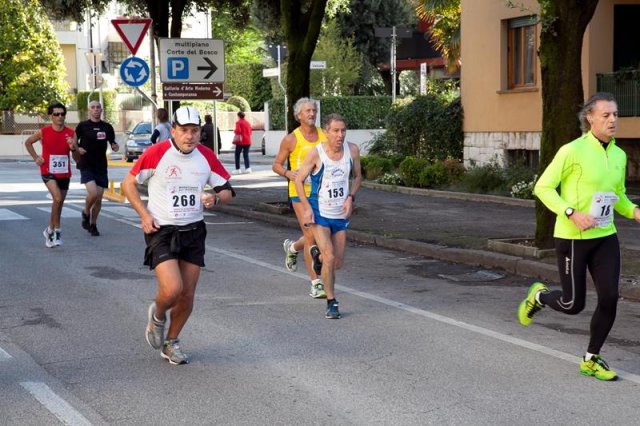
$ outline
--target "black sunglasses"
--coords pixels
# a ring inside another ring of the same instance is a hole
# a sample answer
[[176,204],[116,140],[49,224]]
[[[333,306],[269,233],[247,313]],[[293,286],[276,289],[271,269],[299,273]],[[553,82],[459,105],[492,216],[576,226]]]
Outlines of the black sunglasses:
[[52,116],[57,117],[61,116],[64,117],[66,116],[66,112],[55,112],[51,114]]

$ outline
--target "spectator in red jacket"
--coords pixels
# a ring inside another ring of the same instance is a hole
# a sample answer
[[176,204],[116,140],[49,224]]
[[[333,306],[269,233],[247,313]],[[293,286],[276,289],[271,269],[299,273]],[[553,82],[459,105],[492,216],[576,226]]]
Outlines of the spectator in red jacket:
[[250,123],[245,118],[245,113],[241,111],[237,113],[238,119],[235,126],[233,143],[235,146],[235,169],[232,174],[241,174],[240,165],[240,153],[242,152],[244,160],[245,169],[245,173],[251,173],[249,157],[249,152],[251,145],[251,137],[252,131]]

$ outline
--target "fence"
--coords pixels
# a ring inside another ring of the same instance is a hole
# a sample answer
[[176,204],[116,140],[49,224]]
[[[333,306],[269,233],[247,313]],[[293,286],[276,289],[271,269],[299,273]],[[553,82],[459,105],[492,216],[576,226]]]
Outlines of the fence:
[[617,101],[618,111],[620,117],[640,117],[640,72],[636,71],[631,71],[627,72],[623,72],[604,74],[597,74],[597,90],[612,93]]

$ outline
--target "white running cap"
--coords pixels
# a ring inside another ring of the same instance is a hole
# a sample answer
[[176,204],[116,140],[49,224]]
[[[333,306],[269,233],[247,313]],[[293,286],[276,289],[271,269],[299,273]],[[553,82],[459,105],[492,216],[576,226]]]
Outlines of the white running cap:
[[177,124],[182,126],[190,124],[200,126],[201,123],[198,111],[194,107],[190,106],[184,106],[186,107],[181,107],[176,110],[173,116],[173,123]]

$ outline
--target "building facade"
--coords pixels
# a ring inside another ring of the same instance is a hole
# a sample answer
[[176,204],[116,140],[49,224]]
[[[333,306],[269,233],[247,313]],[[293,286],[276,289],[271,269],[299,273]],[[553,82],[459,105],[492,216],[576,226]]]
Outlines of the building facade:
[[[537,0],[523,0],[517,3],[520,7],[508,7],[503,0],[461,0],[462,12],[461,24],[462,38],[461,54],[462,60],[461,89],[464,112],[464,158],[467,165],[472,162],[483,164],[493,161],[503,163],[510,159],[522,159],[536,169],[539,155],[542,117],[541,81],[537,51],[539,46],[540,26],[538,22],[539,5]],[[632,69],[640,70],[640,28],[637,23],[640,18],[640,0],[601,0],[584,36],[582,56],[582,79],[585,98],[598,91],[611,91],[618,101],[620,113],[617,140],[629,157],[628,176],[629,180],[640,180],[640,79],[640,72],[635,73]],[[628,83],[623,75],[625,70],[632,81]]]

